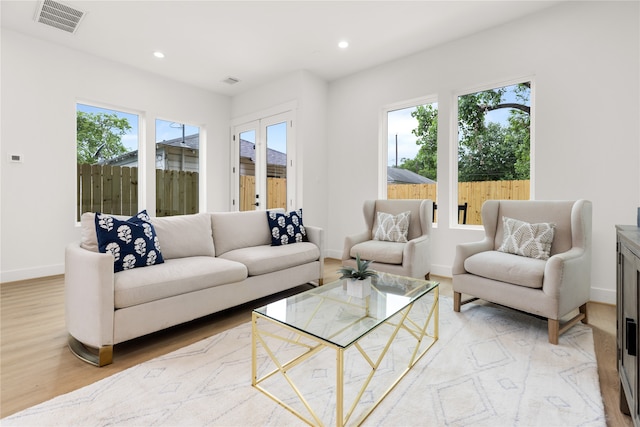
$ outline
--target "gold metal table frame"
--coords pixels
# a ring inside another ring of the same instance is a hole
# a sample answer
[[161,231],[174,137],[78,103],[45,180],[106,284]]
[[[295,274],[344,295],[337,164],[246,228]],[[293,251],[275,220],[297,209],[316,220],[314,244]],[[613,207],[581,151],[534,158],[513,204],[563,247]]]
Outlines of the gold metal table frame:
[[[298,294],[309,305],[310,297],[312,310],[303,310],[305,319],[302,324],[290,325],[285,321],[265,314],[267,306],[256,309],[252,314],[252,385],[305,422],[311,425],[324,425],[323,421],[304,396],[289,374],[290,370],[306,361],[325,349],[336,350],[335,418],[337,426],[346,426],[352,418],[357,406],[400,332],[403,331],[403,338],[416,341],[406,367],[384,392],[359,417],[355,425],[360,425],[432,346],[438,340],[439,306],[439,289],[437,283],[400,278],[422,283],[424,288],[410,288],[404,296],[408,302],[389,316],[380,316],[355,337],[344,338],[344,332],[371,316],[370,296],[362,299],[337,295],[335,289],[339,288],[340,283],[336,282]],[[345,364],[345,352],[353,347],[369,365],[369,371],[353,401],[345,406],[344,384]],[[323,309],[340,303],[342,310],[349,308],[362,311],[362,315],[354,317],[352,321],[340,325],[328,336],[321,336],[309,326]],[[262,382],[278,374],[284,378],[308,413],[306,416],[263,387]],[[370,356],[361,344],[362,340],[383,325],[391,330],[386,343],[377,356]],[[281,360],[267,340],[284,343],[299,347],[301,353],[288,360]],[[276,368],[258,377],[257,356],[260,347]],[[423,312],[427,314],[420,319],[410,317],[416,304],[429,304]],[[382,278],[379,282],[400,277],[381,273]],[[373,284],[370,291],[378,297],[382,292]],[[432,302],[423,297],[428,294],[433,296]],[[267,324],[271,327],[271,331],[266,329]],[[325,293],[324,289],[334,289]],[[410,295],[416,292],[420,295]]]

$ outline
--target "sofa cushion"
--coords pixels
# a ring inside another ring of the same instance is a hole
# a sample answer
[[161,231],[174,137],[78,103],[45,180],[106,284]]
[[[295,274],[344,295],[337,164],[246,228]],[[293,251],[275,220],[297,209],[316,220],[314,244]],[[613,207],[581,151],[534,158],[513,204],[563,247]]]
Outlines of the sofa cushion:
[[464,268],[468,273],[487,278],[517,285],[533,288],[542,288],[546,261],[497,251],[486,251],[471,256],[464,261]]
[[222,258],[242,263],[247,267],[249,276],[254,276],[282,270],[318,260],[320,256],[319,248],[315,244],[308,242],[303,242],[293,245],[284,245],[278,246],[264,245],[237,249],[227,252],[219,257]]
[[555,223],[538,223],[534,224],[503,216],[503,241],[498,251],[539,259],[545,260],[549,258],[552,243],[554,237]]
[[[95,212],[86,212],[81,215],[81,237],[80,246],[84,249],[94,252],[99,252],[98,245],[95,222]],[[131,216],[117,215],[110,215],[113,217],[120,220],[127,220]]]
[[158,217],[151,218],[151,222],[154,226],[159,239],[162,245],[162,254],[165,259],[169,259],[196,256],[215,256],[215,252],[212,235],[210,214],[204,213],[199,214]]
[[274,211],[266,211],[268,224],[271,234],[271,246],[277,246],[308,241],[307,233],[303,224],[302,213],[302,208],[288,213],[282,213]]
[[403,252],[406,244],[402,243],[373,240],[355,244],[350,251],[350,256],[354,258],[359,254],[362,259],[375,261],[381,263],[401,265],[403,261]]
[[[271,233],[266,220],[264,211],[247,211],[245,212],[217,212],[211,213],[211,219],[215,250],[216,256],[219,256],[231,250],[248,247],[264,245],[270,245],[271,241]],[[285,212],[281,208],[279,212]]]
[[169,259],[162,264],[142,269],[136,269],[119,272],[114,278],[114,285],[115,309],[128,307],[216,286],[243,281],[247,276],[247,270],[245,266],[239,263],[223,259],[205,256],[194,256],[185,258]]
[[373,227],[374,233],[373,240],[388,241],[393,242],[406,243],[411,214],[410,210],[397,215],[381,212],[376,212],[376,219]]
[[164,263],[159,241],[145,209],[136,215],[126,220],[120,220],[110,215],[96,213],[94,218],[99,252],[112,254],[114,258],[114,272]]

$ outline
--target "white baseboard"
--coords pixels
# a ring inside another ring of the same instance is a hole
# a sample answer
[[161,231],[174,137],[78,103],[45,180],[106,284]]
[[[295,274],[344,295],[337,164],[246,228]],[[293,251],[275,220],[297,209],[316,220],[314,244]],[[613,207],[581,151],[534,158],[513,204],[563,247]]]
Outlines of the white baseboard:
[[590,294],[590,301],[616,305],[617,298],[616,297],[616,290],[605,289],[601,288],[597,288],[592,286]]
[[437,265],[432,265],[431,270],[431,274],[437,276],[445,277],[450,278],[452,277],[452,270],[451,266]]
[[325,253],[325,257],[332,258],[340,260],[342,259],[342,251],[336,250],[326,250]]
[[0,283],[10,282],[38,278],[57,275],[64,274],[64,264],[57,265],[54,265],[30,268],[28,269],[1,271],[0,274]]

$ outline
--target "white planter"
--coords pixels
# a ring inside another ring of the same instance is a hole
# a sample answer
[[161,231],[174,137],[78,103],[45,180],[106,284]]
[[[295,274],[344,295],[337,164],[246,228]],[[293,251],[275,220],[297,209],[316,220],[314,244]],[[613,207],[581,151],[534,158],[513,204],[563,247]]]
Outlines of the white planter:
[[347,295],[359,298],[364,298],[371,294],[371,277],[369,277],[364,280],[345,279],[347,283]]

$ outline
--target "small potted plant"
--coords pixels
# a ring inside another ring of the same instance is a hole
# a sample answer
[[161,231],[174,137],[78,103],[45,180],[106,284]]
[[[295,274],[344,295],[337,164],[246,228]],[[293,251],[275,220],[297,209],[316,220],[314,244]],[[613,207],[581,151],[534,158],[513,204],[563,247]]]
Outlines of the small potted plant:
[[348,295],[362,298],[370,293],[371,279],[373,277],[377,277],[377,272],[368,268],[373,261],[374,260],[362,261],[358,253],[356,256],[356,268],[350,267],[343,267],[337,271],[341,274],[340,279],[347,279],[347,291]]

